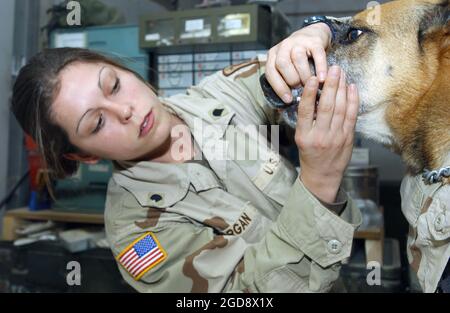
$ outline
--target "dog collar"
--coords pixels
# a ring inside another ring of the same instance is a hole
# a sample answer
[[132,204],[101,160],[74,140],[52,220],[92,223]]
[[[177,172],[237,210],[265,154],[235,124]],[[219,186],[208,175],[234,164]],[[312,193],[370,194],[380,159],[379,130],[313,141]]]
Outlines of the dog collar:
[[320,23],[325,23],[330,29],[332,36],[332,40],[333,42],[336,38],[337,32],[334,25],[333,24],[331,19],[326,16],[318,15],[314,16],[312,16],[304,20],[302,27],[305,27],[313,24]]
[[431,171],[427,169],[425,169],[423,174],[422,175],[423,181],[427,184],[432,184],[436,183],[441,182],[444,177],[448,178],[449,176],[450,178],[450,166],[446,166],[448,167],[443,167],[437,170],[433,170]]

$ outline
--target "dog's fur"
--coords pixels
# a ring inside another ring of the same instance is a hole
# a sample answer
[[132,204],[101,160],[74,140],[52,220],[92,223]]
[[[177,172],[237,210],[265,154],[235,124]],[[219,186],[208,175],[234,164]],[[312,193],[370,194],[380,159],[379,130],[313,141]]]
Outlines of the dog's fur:
[[[356,129],[366,136],[391,148],[401,155],[412,174],[417,174],[426,169],[436,169],[447,164],[443,164],[450,152],[450,43],[449,0],[400,0],[387,3],[375,9],[364,11],[348,21],[337,26],[338,31],[336,41],[328,51],[328,64],[338,64],[345,70],[349,82],[356,83],[360,92],[361,106]],[[348,40],[351,29],[359,29],[363,31],[356,41]],[[379,23],[371,26],[377,19]]]

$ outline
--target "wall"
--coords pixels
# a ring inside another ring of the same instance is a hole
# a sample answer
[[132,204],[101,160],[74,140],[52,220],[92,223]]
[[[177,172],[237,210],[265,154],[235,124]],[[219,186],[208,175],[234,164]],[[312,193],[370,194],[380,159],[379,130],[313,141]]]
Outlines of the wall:
[[[341,0],[337,1],[333,0],[327,0],[313,1],[283,0],[276,6],[287,15],[292,23],[293,29],[300,27],[304,18],[313,15],[326,15],[338,17],[347,16],[351,16],[360,11],[364,10],[370,1],[352,0]],[[382,0],[377,2],[382,3],[388,2],[386,0]]]
[[[115,7],[121,11],[124,15],[126,19],[127,24],[138,24],[139,20],[139,16],[142,14],[152,13],[162,11],[166,11],[166,8],[161,5],[148,0],[133,0],[129,1],[117,0],[101,0],[107,5]],[[170,0],[166,0],[166,2],[170,3]]]
[[[8,180],[4,178],[8,177],[8,155],[9,149],[7,148],[9,144],[9,116],[9,102],[11,94],[11,62],[13,50],[13,34],[14,12],[14,0],[3,0],[0,4],[0,28],[2,31],[0,34],[0,47],[2,47],[2,52],[0,55],[0,148],[0,199],[4,198],[10,185]],[[2,216],[0,207],[0,209],[0,219]]]
[[[10,32],[13,37],[12,44],[13,44],[12,67],[8,72],[14,80],[21,66],[25,64],[28,59],[38,51],[39,21],[38,15],[40,2],[39,0],[16,0],[14,9],[9,15],[14,18],[14,23],[13,28]],[[8,188],[12,188],[28,170],[27,155],[23,143],[24,138],[22,130],[12,114],[10,112],[9,127],[9,146],[8,177],[7,175]],[[28,202],[29,194],[29,181],[25,180],[20,186],[11,199],[6,208],[13,208],[25,206]]]
[[[163,11],[167,10],[165,6],[161,4],[153,2],[149,0],[99,0],[108,6],[117,8],[124,16],[127,24],[138,24],[139,18],[141,14]],[[56,5],[62,2],[64,0],[40,0],[40,16],[41,26],[46,24],[47,20],[49,16],[46,12],[52,5]],[[169,7],[170,7],[171,0],[157,0]],[[83,15],[81,15],[81,23],[83,23]]]

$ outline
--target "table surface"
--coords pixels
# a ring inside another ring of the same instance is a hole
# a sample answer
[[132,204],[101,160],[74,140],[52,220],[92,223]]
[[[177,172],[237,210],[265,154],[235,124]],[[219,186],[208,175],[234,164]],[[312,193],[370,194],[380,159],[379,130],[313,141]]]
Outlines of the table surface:
[[49,220],[61,222],[87,223],[92,224],[104,224],[104,218],[103,214],[78,213],[72,212],[65,212],[52,210],[48,210],[30,211],[28,207],[24,207],[10,210],[5,213],[5,217],[6,216],[22,219],[33,220]]

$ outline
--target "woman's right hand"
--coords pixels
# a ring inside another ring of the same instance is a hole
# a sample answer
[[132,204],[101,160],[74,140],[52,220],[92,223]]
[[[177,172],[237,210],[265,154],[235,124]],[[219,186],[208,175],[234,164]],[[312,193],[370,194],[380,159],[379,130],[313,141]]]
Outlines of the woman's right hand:
[[295,141],[299,150],[301,171],[300,178],[306,188],[322,201],[329,203],[335,202],[336,196],[343,177],[344,172],[351,158],[356,120],[359,108],[359,99],[358,92],[354,84],[347,86],[344,72],[337,66],[332,66],[328,73],[316,112],[315,111],[316,96],[319,88],[319,80],[315,77],[311,77],[307,82],[298,109],[298,120],[295,135]]
[[329,27],[323,23],[317,23],[303,28],[295,32],[275,46],[269,50],[267,60],[265,72],[267,80],[277,95],[286,103],[292,102],[291,89],[305,84],[312,75],[308,58],[313,58],[317,74],[321,82],[325,81],[327,70],[326,49],[330,44],[332,35]]

